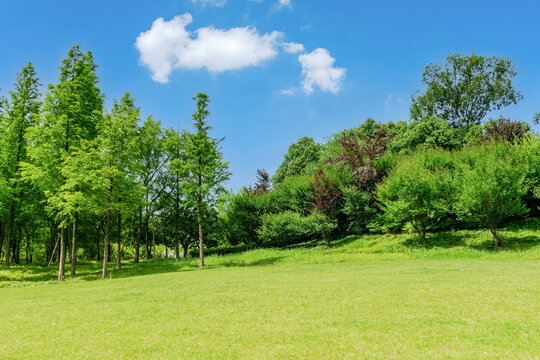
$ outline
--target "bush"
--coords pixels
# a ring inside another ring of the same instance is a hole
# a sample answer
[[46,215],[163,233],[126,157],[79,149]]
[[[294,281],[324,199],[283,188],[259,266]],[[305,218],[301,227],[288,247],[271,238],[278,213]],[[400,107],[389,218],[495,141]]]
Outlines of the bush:
[[495,143],[495,144],[472,147],[463,151],[460,155],[458,182],[458,193],[456,204],[456,209],[461,218],[474,221],[488,227],[493,236],[495,247],[501,247],[502,243],[497,231],[497,227],[508,218],[525,214],[527,210],[522,200],[529,187],[526,180],[527,168],[519,159],[520,146],[513,146],[507,143]]
[[390,227],[403,222],[409,222],[418,234],[422,242],[425,243],[426,232],[437,224],[449,210],[454,193],[452,183],[452,170],[453,166],[450,153],[440,150],[431,150],[429,151],[421,152],[414,156],[403,160],[397,166],[377,189],[377,197],[381,204],[384,212],[384,218]]
[[258,232],[261,241],[267,242],[271,242],[279,246],[284,246],[308,241],[320,237],[323,231],[328,231],[326,227],[327,223],[321,214],[314,214],[306,216],[290,211],[286,211],[278,214],[267,214],[262,217],[262,225]]
[[226,236],[228,244],[232,245],[236,245],[241,243],[246,244],[251,244],[260,242],[256,231],[260,228],[262,221],[261,216],[269,211],[269,194],[255,195],[242,190],[231,198],[225,213],[224,220],[224,226],[226,230]]

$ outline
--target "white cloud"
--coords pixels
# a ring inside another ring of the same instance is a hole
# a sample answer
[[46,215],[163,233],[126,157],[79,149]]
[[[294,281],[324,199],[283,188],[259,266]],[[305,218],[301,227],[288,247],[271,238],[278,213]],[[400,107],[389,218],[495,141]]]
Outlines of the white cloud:
[[218,7],[223,7],[227,2],[227,0],[192,0],[193,3],[202,5],[203,7],[209,5],[215,6]]
[[277,53],[278,40],[283,34],[277,31],[259,35],[255,28],[244,27],[242,28],[218,29],[211,27],[205,27],[195,30],[196,37],[185,27],[192,22],[192,16],[187,13],[175,17],[169,21],[159,18],[154,21],[150,30],[139,34],[135,44],[140,53],[140,61],[151,70],[153,80],[164,83],[168,81],[169,74],[176,68],[195,69],[207,68],[210,72],[220,72],[258,65],[262,62],[275,57]]
[[291,0],[278,0],[278,8],[289,7],[293,6],[292,5]]
[[291,96],[295,94],[296,93],[296,89],[294,87],[290,87],[292,88],[284,89],[280,90],[279,93],[280,95]]
[[298,59],[302,66],[302,74],[304,77],[302,83],[304,91],[308,94],[312,93],[314,90],[314,86],[318,86],[322,91],[329,92],[336,94],[341,90],[341,83],[347,71],[343,68],[334,67],[335,58],[331,57],[327,49],[319,48],[310,53],[300,55]]
[[283,43],[282,45],[284,49],[287,53],[293,53],[304,52],[305,50],[304,45],[299,43],[291,42],[287,42],[289,43]]

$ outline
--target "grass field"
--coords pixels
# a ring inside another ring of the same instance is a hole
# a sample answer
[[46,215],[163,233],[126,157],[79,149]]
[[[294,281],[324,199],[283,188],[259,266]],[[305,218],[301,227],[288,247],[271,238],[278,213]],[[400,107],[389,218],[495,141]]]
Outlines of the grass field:
[[58,284],[54,283],[54,269],[25,266],[0,271],[0,359],[3,359],[293,359],[538,359],[540,352],[540,231],[530,227],[526,229],[507,229],[504,233],[507,251],[490,251],[490,235],[483,231],[465,231],[433,235],[427,248],[419,247],[413,235],[395,235],[341,238],[332,248],[317,245],[287,250],[268,249],[208,258],[208,268],[197,270],[195,260],[173,261],[149,261],[136,266],[128,263],[122,270],[112,271],[112,279],[98,280],[100,264],[82,263],[80,277]]

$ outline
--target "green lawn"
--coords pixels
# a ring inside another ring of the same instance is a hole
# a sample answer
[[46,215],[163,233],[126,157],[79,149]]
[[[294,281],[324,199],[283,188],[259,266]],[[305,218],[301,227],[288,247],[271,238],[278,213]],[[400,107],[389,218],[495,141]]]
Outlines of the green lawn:
[[321,246],[284,250],[269,249],[208,258],[208,269],[198,270],[195,260],[146,262],[137,266],[128,263],[122,270],[112,272],[112,279],[97,280],[100,264],[82,263],[80,279],[69,279],[63,284],[54,284],[54,270],[38,267],[21,267],[0,271],[0,331],[0,359],[209,359],[448,359],[538,359],[540,352],[540,231],[532,229],[507,229],[504,233],[508,251],[491,252],[489,235],[484,231],[465,231],[434,235],[427,248],[418,247],[412,235],[352,237],[339,240],[331,249]]

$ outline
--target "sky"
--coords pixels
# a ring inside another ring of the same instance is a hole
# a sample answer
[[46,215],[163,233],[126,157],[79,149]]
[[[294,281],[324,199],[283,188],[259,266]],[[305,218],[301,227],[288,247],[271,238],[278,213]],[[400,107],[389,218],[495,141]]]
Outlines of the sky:
[[223,152],[233,174],[227,186],[235,190],[255,182],[257,168],[264,168],[273,175],[290,144],[307,135],[320,142],[340,130],[357,126],[370,116],[379,122],[408,120],[411,94],[422,88],[421,78],[424,67],[431,62],[441,63],[451,53],[505,56],[513,59],[518,74],[515,83],[525,100],[489,115],[530,122],[534,113],[540,112],[540,1],[449,1],[257,0],[136,0],[50,1],[0,0],[0,96],[11,90],[17,70],[32,60],[43,84],[56,83],[58,68],[70,45],[79,44],[85,50],[92,51],[99,66],[100,87],[106,95],[108,107],[127,91],[134,96],[145,117],[151,114],[166,126],[191,130],[190,117],[195,108],[192,98],[197,92],[206,92],[211,98],[209,121],[213,128],[212,135],[217,138],[225,137]]

